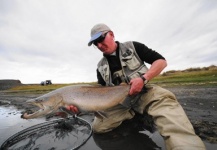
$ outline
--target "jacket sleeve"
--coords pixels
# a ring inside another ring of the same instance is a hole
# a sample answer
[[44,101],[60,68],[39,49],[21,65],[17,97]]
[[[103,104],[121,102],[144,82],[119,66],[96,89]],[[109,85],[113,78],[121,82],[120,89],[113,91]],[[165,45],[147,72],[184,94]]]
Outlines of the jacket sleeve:
[[98,70],[97,68],[96,72],[97,70],[97,81],[98,79],[97,83],[102,85],[103,86],[107,85],[106,84],[106,83],[102,77],[99,71]]
[[137,53],[141,60],[147,63],[151,64],[155,61],[159,59],[164,59],[165,61],[165,59],[162,55],[155,51],[149,48],[145,45],[141,43],[137,42],[134,41],[133,44],[135,48]]

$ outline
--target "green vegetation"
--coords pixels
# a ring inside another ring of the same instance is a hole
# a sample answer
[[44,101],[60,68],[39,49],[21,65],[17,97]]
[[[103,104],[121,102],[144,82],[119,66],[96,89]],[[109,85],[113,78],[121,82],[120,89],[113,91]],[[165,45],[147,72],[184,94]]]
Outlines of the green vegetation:
[[69,84],[54,84],[46,86],[42,86],[39,84],[22,84],[24,85],[16,86],[8,90],[7,91],[7,92],[14,93],[30,93],[39,94],[48,93],[50,91],[54,90],[58,88],[60,88]]
[[158,84],[163,86],[167,86],[184,85],[217,85],[217,67],[215,66],[209,66],[211,67],[197,68],[191,68],[181,71],[176,71],[172,70],[172,71],[165,72],[161,75],[158,76],[151,81],[151,83]]
[[[6,92],[15,93],[27,93],[42,94],[47,93],[54,90],[65,86],[73,85],[82,84],[86,84],[84,83],[74,83],[70,84],[53,84],[45,86],[43,86],[39,84],[25,84],[18,86],[12,88],[6,91]],[[95,84],[93,83],[87,83],[90,84]]]

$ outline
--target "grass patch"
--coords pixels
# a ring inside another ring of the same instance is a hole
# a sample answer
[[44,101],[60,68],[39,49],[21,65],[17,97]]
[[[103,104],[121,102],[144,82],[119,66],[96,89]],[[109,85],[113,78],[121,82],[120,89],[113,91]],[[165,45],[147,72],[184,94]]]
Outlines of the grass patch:
[[[8,90],[4,92],[15,93],[27,93],[42,94],[47,93],[54,90],[62,87],[72,85],[83,84],[85,83],[73,83],[71,84],[53,84],[45,86],[41,86],[40,84],[25,84],[8,89],[10,90]],[[87,83],[90,84],[95,84],[93,83]]]
[[14,93],[34,93],[36,94],[45,93],[56,89],[59,88],[69,85],[70,84],[54,84],[46,86],[42,86],[38,84],[25,84],[11,88],[8,90],[7,91],[7,92]]
[[217,70],[200,70],[198,71],[180,71],[165,73],[154,78],[150,83],[158,84],[162,85],[217,85]]

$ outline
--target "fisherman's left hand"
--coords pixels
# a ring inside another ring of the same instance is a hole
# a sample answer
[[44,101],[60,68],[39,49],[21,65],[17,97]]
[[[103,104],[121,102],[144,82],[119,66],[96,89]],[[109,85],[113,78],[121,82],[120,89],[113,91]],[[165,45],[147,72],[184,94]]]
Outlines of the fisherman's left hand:
[[66,106],[66,110],[67,109],[71,111],[75,114],[78,114],[79,112],[78,108],[77,107],[73,105],[68,105],[70,106]]
[[[69,110],[70,112],[71,110],[74,114],[78,114],[79,112],[78,108],[73,105],[69,105],[64,107]],[[56,115],[62,117],[62,118],[66,118],[67,116],[68,115],[64,112],[57,112]]]
[[131,87],[129,93],[129,95],[134,95],[139,93],[142,89],[144,85],[144,82],[143,81],[140,77],[138,78],[131,79],[130,83]]

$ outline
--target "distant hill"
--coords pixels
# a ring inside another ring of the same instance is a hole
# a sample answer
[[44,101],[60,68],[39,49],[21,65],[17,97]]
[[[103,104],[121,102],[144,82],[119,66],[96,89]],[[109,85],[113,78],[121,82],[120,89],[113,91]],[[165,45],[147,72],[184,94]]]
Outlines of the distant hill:
[[4,80],[0,80],[0,90],[6,90],[11,88],[15,86],[22,85],[22,84],[20,80],[6,79]]

